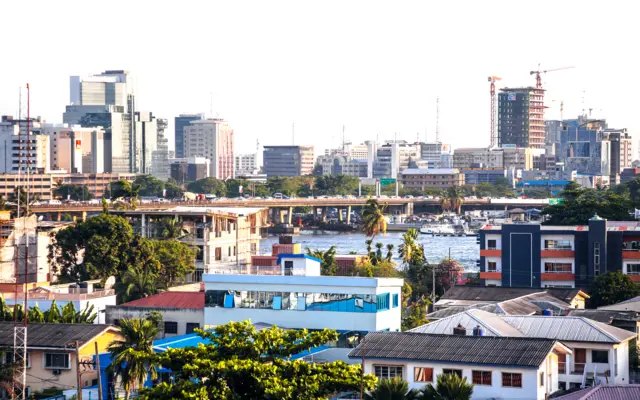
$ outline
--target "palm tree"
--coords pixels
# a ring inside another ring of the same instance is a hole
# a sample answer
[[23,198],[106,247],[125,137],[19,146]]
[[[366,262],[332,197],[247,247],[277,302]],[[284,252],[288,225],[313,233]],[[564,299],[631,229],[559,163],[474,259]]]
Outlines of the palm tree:
[[446,194],[442,197],[440,201],[443,211],[447,210],[450,211],[456,211],[457,214],[460,214],[462,206],[464,202],[464,198],[460,188],[456,186],[448,187]]
[[387,244],[386,246],[387,250],[386,261],[390,262],[392,261],[394,245],[392,244]]
[[376,258],[377,262],[383,261],[382,260],[383,258],[382,253],[382,249],[384,246],[384,244],[380,242],[378,242],[375,244],[376,250]]
[[413,258],[413,254],[417,247],[418,230],[411,228],[403,235],[403,243],[398,247],[399,255],[403,263],[406,264],[410,264]]
[[165,239],[180,239],[184,237],[188,232],[184,228],[184,221],[176,215],[174,218],[168,217],[162,218],[159,222],[159,228],[161,229],[160,236]]
[[384,216],[384,212],[387,206],[386,204],[380,206],[376,199],[369,199],[363,208],[362,213],[363,230],[366,235],[373,238],[377,234],[386,232],[387,224],[386,220]]
[[131,391],[142,385],[149,375],[151,375],[151,379],[155,379],[157,375],[156,370],[157,365],[154,360],[153,342],[156,336],[159,332],[159,328],[152,321],[145,319],[122,319],[120,322],[120,332],[124,340],[118,340],[111,343],[109,350],[113,361],[111,365],[114,375],[120,379],[120,383],[125,392],[125,399],[128,400]]
[[420,398],[420,391],[416,389],[409,390],[408,383],[399,377],[397,377],[390,379],[383,379],[379,381],[374,391],[365,393],[363,398],[366,400],[412,400]]
[[118,296],[120,297],[120,301],[125,302],[131,301],[150,296],[159,292],[157,275],[152,272],[149,268],[129,268],[124,275],[121,283],[117,287]]
[[432,384],[429,384],[422,389],[422,395],[424,400],[468,400],[470,399],[474,389],[473,384],[467,382],[466,377],[462,378],[455,374],[440,374],[437,378],[436,387],[434,388]]
[[372,251],[372,247],[373,241],[372,239],[369,239],[365,240],[365,241],[367,252],[367,254],[370,255]]
[[332,276],[336,274],[337,270],[337,266],[335,257],[336,253],[336,246],[332,245],[328,250],[324,251],[318,249],[314,250],[307,248],[307,255],[308,255],[321,260],[321,275]]

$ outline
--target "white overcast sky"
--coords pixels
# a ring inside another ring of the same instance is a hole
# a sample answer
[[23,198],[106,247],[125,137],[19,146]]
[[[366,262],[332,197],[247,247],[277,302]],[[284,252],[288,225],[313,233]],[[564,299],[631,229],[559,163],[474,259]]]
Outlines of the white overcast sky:
[[489,74],[502,77],[501,86],[524,86],[536,83],[528,73],[540,63],[543,69],[570,66],[577,67],[545,75],[547,118],[559,118],[559,101],[564,100],[564,118],[574,117],[584,109],[593,108],[592,117],[607,117],[610,127],[627,127],[634,136],[639,130],[637,94],[640,90],[637,18],[640,8],[636,1],[467,1],[276,1],[167,1],[161,0],[59,1],[1,0],[0,41],[2,45],[0,69],[0,114],[16,114],[19,87],[29,81],[32,88],[31,111],[50,122],[59,123],[69,98],[68,76],[95,73],[108,69],[125,69],[135,74],[138,107],[170,120],[169,139],[173,148],[173,117],[182,112],[210,112],[213,97],[213,111],[230,122],[236,132],[236,152],[252,151],[258,138],[262,144],[291,144],[291,124],[295,122],[295,144],[314,144],[318,150],[340,143],[343,123],[349,140],[356,142],[377,138],[415,140],[417,135],[434,140],[436,127],[436,96],[440,98],[440,138],[456,147],[488,145],[489,132]]

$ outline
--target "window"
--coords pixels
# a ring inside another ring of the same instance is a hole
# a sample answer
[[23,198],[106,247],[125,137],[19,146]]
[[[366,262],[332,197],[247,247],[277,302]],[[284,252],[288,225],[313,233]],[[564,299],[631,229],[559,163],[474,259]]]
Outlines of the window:
[[378,311],[385,310],[389,309],[389,293],[383,293],[385,294],[381,294],[377,295],[377,309]]
[[414,382],[433,382],[433,368],[414,367]]
[[593,253],[594,274],[595,276],[599,276],[600,272],[600,245],[598,242],[594,242]]
[[473,384],[478,385],[492,385],[492,372],[490,371],[481,371],[473,370],[472,373],[472,380]]
[[522,374],[518,373],[502,373],[502,386],[505,387],[516,387],[521,388],[522,386]]
[[218,247],[216,248],[215,249],[215,259],[216,261],[220,261],[222,258],[221,253],[221,249],[222,248]]
[[199,329],[200,328],[200,324],[198,323],[186,323],[186,334],[188,334],[193,333],[195,329]]
[[284,271],[286,276],[290,276],[293,275],[293,261],[285,261],[284,266]]
[[[13,363],[14,356],[13,352],[9,349],[9,350],[5,349],[6,353],[3,359],[0,359],[0,363],[4,364],[8,364]],[[26,356],[27,360],[26,367],[29,368],[31,367],[30,352],[29,353],[28,351]]]
[[497,249],[497,240],[495,239],[489,239],[491,240],[487,240],[487,249],[489,250],[493,250]]
[[544,242],[544,246],[545,250],[572,250],[572,244],[571,240],[545,240]]
[[393,294],[393,306],[394,308],[399,306],[399,294]]
[[640,273],[640,264],[627,264],[626,267],[626,273],[629,275],[639,275]]
[[539,386],[542,387],[544,386],[544,373],[542,370],[539,374]]
[[545,268],[544,272],[547,273],[572,273],[572,264],[570,263],[558,263],[548,262],[546,263],[545,264]]
[[493,262],[489,261],[488,263],[487,261],[487,272],[497,272],[497,262]]
[[177,334],[178,332],[178,324],[177,322],[169,321],[165,321],[164,324],[164,332],[168,334]]
[[231,247],[228,247],[228,255],[230,258],[231,254]]
[[402,378],[403,376],[402,372],[403,368],[402,366],[375,365],[374,366],[374,375],[380,379],[388,379],[398,377]]
[[454,374],[461,378],[462,378],[462,370],[456,369],[443,369],[443,374]]
[[604,350],[592,350],[592,362],[595,363],[608,363],[608,351]]
[[49,369],[70,369],[69,362],[69,353],[44,353],[44,359],[45,363],[44,368]]

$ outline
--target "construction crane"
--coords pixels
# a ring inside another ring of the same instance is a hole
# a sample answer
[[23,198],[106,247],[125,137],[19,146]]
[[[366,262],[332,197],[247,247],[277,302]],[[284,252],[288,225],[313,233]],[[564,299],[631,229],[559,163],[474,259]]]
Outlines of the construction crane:
[[490,104],[491,108],[490,115],[490,144],[492,148],[498,145],[498,140],[496,126],[495,122],[496,112],[495,87],[495,82],[501,80],[502,78],[495,76],[489,76],[488,80],[490,83]]
[[570,66],[551,69],[545,70],[540,70],[540,65],[538,65],[538,67],[537,71],[530,71],[530,75],[536,75],[536,88],[540,89],[541,87],[542,89],[541,74],[542,74],[550,72],[568,69],[575,68],[574,66]]

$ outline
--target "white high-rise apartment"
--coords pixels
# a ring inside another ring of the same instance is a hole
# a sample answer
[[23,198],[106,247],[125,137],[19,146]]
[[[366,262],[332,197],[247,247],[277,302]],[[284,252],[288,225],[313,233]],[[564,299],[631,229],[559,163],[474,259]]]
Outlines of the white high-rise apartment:
[[30,165],[30,169],[32,173],[48,173],[50,170],[50,144],[49,137],[40,133],[39,130],[41,126],[40,121],[32,118],[30,123],[31,133],[29,143],[27,141],[27,120],[15,120],[9,116],[2,116],[0,123],[0,173],[17,173],[20,165],[23,173],[27,171],[27,165]]
[[50,137],[50,150],[51,168],[54,170],[64,170],[70,173],[104,173],[104,129],[100,127],[85,128],[78,125],[70,126],[67,124],[46,124],[41,128],[41,132]]
[[204,157],[211,160],[211,168],[210,177],[218,179],[226,179],[234,177],[234,139],[233,130],[225,120],[218,118],[213,119],[195,120],[190,122],[190,124],[184,127],[184,147],[185,157]]
[[257,165],[257,153],[250,153],[246,154],[239,154],[235,156],[235,176],[246,176],[255,174],[259,169]]

